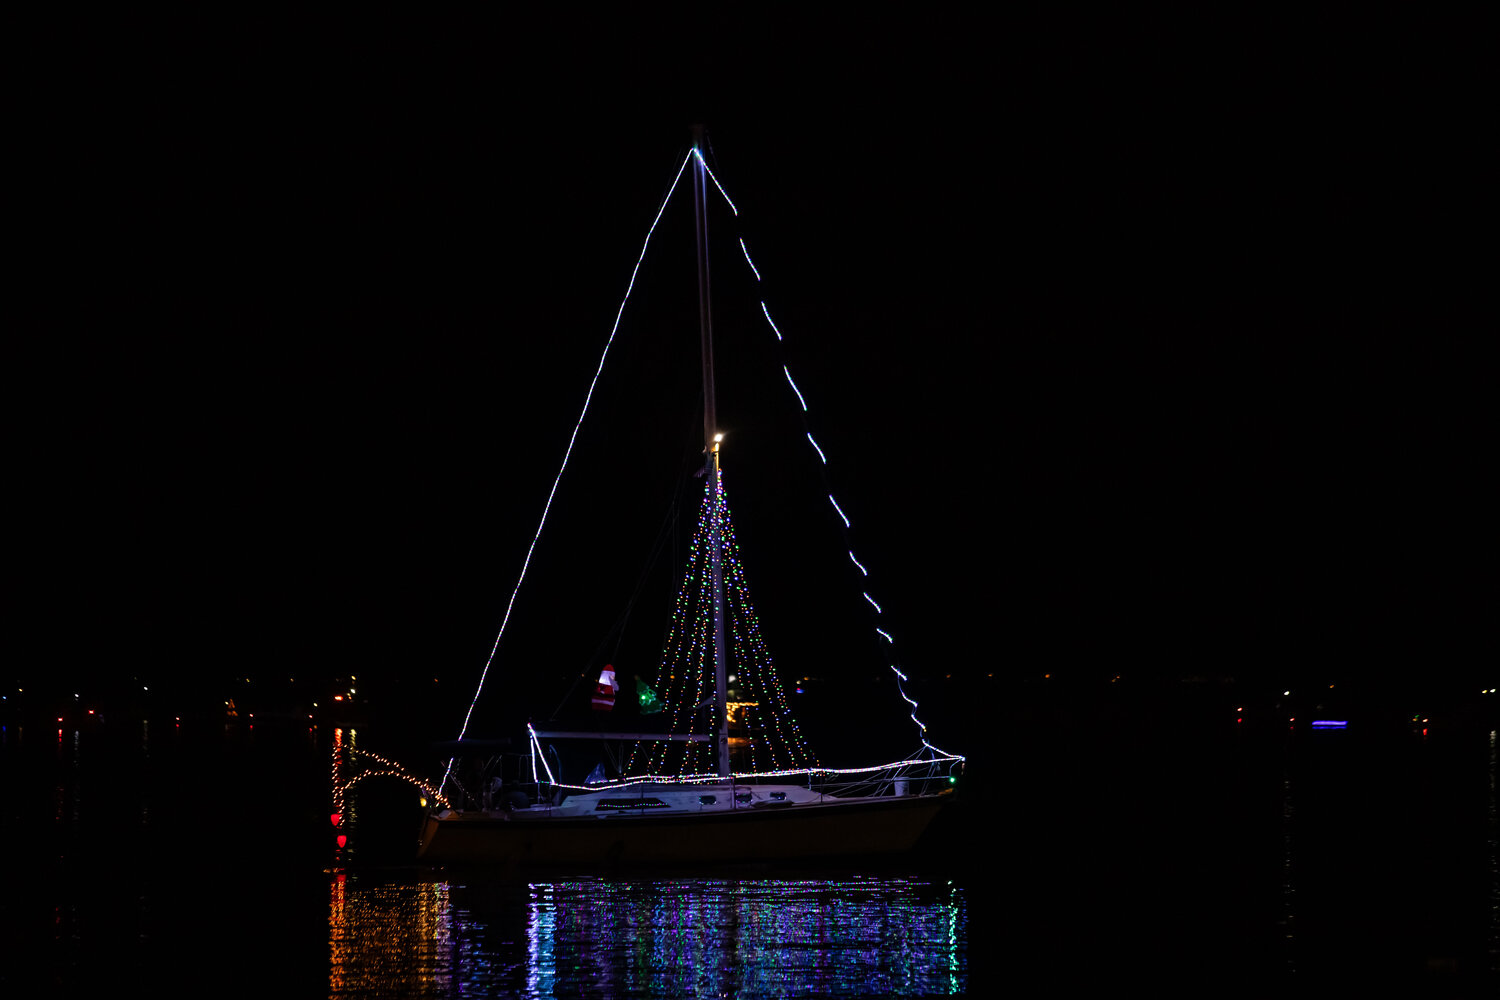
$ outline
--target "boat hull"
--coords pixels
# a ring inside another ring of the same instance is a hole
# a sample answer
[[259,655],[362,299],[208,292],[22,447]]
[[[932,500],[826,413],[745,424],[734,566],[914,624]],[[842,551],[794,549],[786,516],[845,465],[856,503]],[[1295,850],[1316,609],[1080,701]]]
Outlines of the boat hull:
[[468,863],[508,865],[555,864],[559,865],[708,863],[850,857],[900,853],[911,849],[950,795],[944,794],[873,798],[759,809],[749,808],[710,814],[648,815],[605,818],[522,818],[496,813],[428,814],[424,823],[418,857],[427,864]]

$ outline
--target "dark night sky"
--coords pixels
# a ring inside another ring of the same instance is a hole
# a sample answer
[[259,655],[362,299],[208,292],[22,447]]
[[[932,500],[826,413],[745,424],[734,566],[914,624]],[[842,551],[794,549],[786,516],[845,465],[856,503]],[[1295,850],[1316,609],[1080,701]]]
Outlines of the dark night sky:
[[[729,480],[761,612],[785,669],[829,663],[829,628],[870,627],[778,367],[790,363],[906,663],[924,674],[1198,672],[1246,676],[1463,677],[1492,668],[1491,611],[1473,578],[1489,560],[1479,470],[1493,449],[1476,343],[1491,331],[1469,307],[1483,275],[1485,150],[1479,60],[1461,25],[1050,23],[763,21],[752,10],[700,23],[692,48],[605,23],[116,23],[46,31],[18,72],[10,196],[24,223],[20,287],[36,296],[12,326],[10,446],[22,456],[11,590],[14,636],[44,635],[5,667],[23,681],[360,671],[378,678],[437,672],[465,688],[483,661],[650,217],[701,120],[788,346],[778,357],[733,242],[714,257],[714,289]],[[695,429],[697,337],[687,191],[662,221],[500,660],[508,677],[563,676],[590,660],[636,583]],[[649,660],[662,627],[644,595],[629,634]],[[714,239],[737,233],[715,203]]]

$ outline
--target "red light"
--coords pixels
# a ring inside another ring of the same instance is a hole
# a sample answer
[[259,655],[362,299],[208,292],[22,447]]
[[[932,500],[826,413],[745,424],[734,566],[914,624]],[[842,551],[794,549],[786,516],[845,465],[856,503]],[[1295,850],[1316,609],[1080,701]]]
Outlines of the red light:
[[94,715],[96,711],[92,710],[88,710],[88,714],[90,715]]
[[332,813],[330,817],[332,824],[336,827],[340,824],[342,817],[342,813]]
[[336,840],[338,847],[342,849],[346,845],[347,839],[346,835],[341,834],[337,836]]

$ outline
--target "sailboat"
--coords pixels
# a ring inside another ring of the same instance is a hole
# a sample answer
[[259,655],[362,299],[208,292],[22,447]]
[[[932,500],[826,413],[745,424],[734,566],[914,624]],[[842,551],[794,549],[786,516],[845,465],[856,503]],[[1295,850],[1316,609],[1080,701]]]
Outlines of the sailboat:
[[[717,426],[708,274],[707,201],[710,182],[730,201],[704,158],[701,127],[655,219],[659,222],[686,169],[692,168],[703,381],[704,486],[698,528],[655,688],[663,694],[658,727],[647,731],[571,731],[528,724],[523,745],[466,738],[473,704],[457,740],[444,748],[450,759],[441,783],[420,783],[427,795],[418,855],[424,863],[553,864],[715,862],[845,858],[910,851],[953,792],[965,759],[930,744],[900,669],[892,664],[898,695],[910,703],[921,746],[909,758],[865,767],[822,768],[792,720],[788,699],[762,641],[737,555],[721,464],[722,434]],[[581,783],[565,780],[555,745],[568,740],[601,742],[620,750],[613,777],[597,771]],[[619,687],[611,670],[601,677],[593,698],[607,702]],[[495,657],[493,648],[479,686]]]

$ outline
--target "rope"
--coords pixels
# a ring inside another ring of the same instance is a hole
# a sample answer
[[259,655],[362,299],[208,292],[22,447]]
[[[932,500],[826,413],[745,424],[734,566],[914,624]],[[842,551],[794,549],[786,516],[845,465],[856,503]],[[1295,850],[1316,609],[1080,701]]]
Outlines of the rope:
[[[561,465],[548,496],[534,536],[529,546],[519,575],[505,611],[493,645],[485,664],[473,699],[466,713],[458,738],[460,742],[465,735],[505,630],[517,596],[546,521],[549,512],[598,382],[606,359],[620,325],[621,319],[652,236],[679,181],[694,154],[690,151],[684,158],[648,230],[639,256],[633,269],[613,325],[601,355],[577,421],[568,441]],[[438,789],[440,795],[452,769],[453,758],[450,757]]]

